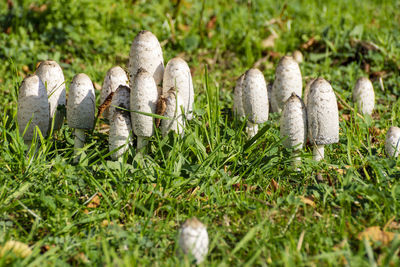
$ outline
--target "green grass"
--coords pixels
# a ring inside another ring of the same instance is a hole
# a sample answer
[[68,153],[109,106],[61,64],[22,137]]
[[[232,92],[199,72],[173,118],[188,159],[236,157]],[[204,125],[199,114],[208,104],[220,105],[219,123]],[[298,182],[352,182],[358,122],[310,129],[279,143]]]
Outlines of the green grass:
[[[210,248],[205,265],[221,265],[334,266],[399,265],[398,251],[400,244],[398,238],[386,245],[361,241],[356,237],[368,226],[378,226],[392,232],[400,231],[391,222],[400,222],[400,162],[384,156],[384,140],[387,129],[392,125],[400,125],[400,102],[396,100],[400,94],[400,4],[396,1],[286,1],[188,1],[130,1],[88,0],[36,1],[14,0],[14,7],[9,11],[5,0],[0,3],[0,99],[0,246],[10,240],[17,240],[31,246],[33,253],[25,259],[12,255],[0,258],[0,265],[130,265],[189,265],[178,256],[177,235],[180,223],[194,215],[207,225],[210,238]],[[108,151],[107,136],[96,129],[89,138],[79,165],[72,165],[73,141],[72,130],[66,125],[54,136],[42,140],[42,146],[27,153],[16,123],[18,87],[24,76],[33,72],[38,61],[48,59],[58,60],[64,70],[67,86],[77,72],[85,72],[94,82],[101,84],[108,69],[117,64],[126,67],[131,41],[141,29],[151,30],[163,45],[165,62],[177,55],[183,56],[192,68],[195,87],[195,118],[187,124],[184,138],[172,135],[162,138],[159,132],[152,138],[148,156],[140,157],[132,147],[119,163],[111,161]],[[352,107],[351,92],[358,76],[371,76],[376,94],[376,114],[372,117],[360,118],[345,106],[340,111],[340,143],[326,147],[326,160],[319,163],[312,162],[309,146],[302,154],[303,164],[300,172],[293,172],[290,166],[290,151],[283,148],[279,134],[279,116],[273,113],[263,127],[264,134],[250,141],[244,135],[245,123],[234,118],[232,112],[233,90],[237,77],[262,57],[266,59],[258,64],[268,82],[274,80],[274,69],[279,57],[300,48],[305,58],[301,68],[303,77],[322,76],[331,81],[333,89]],[[273,48],[263,48],[261,44],[272,32],[279,34]],[[352,44],[353,39],[375,43],[380,49],[370,50]],[[301,46],[313,36],[316,43],[308,49]],[[382,91],[376,73],[385,70]],[[100,201],[93,209],[86,206],[101,194]],[[301,201],[302,197],[312,197],[315,207]]]

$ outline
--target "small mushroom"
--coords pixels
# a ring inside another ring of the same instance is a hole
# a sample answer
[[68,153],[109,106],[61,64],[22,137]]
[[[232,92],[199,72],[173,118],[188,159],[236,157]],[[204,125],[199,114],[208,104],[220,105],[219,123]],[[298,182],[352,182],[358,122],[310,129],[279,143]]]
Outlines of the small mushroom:
[[113,160],[116,160],[124,154],[128,149],[131,142],[131,124],[130,115],[128,111],[130,107],[130,88],[124,85],[119,85],[118,89],[115,92],[113,97],[111,106],[114,107],[113,116],[111,119],[109,137],[109,150],[112,151],[118,149],[111,156]]
[[178,92],[178,95],[173,87],[163,96],[165,103],[165,112],[162,114],[158,114],[170,118],[170,120],[165,119],[161,121],[161,131],[163,136],[167,135],[169,131],[173,130],[178,134],[183,134],[184,130],[184,122],[183,118],[182,109],[184,106],[184,102],[182,98]]
[[283,145],[287,148],[295,148],[293,164],[295,167],[300,163],[299,150],[301,150],[306,142],[307,134],[307,115],[306,108],[301,98],[294,93],[292,93],[291,97],[284,103],[281,119],[280,132],[281,138],[285,138],[283,141]]
[[50,60],[41,62],[39,66],[36,71],[36,73],[45,85],[47,90],[48,99],[50,111],[49,124],[49,129],[52,123],[54,117],[54,130],[59,130],[62,126],[65,117],[66,95],[65,82],[63,72],[59,64],[55,61]]
[[182,99],[186,118],[191,121],[193,114],[194,91],[192,79],[190,69],[186,61],[178,57],[175,57],[168,62],[165,69],[164,73],[163,84],[163,94],[165,94],[173,87],[175,88]]
[[142,112],[155,114],[158,98],[158,91],[156,83],[152,75],[144,69],[140,68],[134,78],[133,86],[131,89],[130,101],[131,111],[132,109],[131,116],[132,127],[133,131],[137,137],[137,149],[139,150],[146,146],[148,142],[148,138],[152,136],[154,132],[153,121],[153,117],[146,115],[137,113]]
[[67,105],[67,122],[69,127],[75,129],[75,133],[74,152],[75,156],[74,161],[75,163],[79,161],[79,156],[77,156],[78,150],[84,146],[85,138],[85,130],[93,129],[94,125],[95,109],[95,94],[93,84],[89,77],[85,73],[80,73],[75,76],[72,81],[70,85],[69,94]]
[[242,96],[243,106],[245,114],[248,119],[247,126],[246,130],[250,138],[254,137],[258,131],[258,124],[266,122],[268,119],[269,112],[268,97],[267,89],[265,80],[263,74],[257,69],[252,68],[245,73],[245,77],[243,83],[243,87]]
[[313,160],[319,161],[324,158],[324,145],[336,143],[339,141],[339,121],[337,101],[333,90],[329,82],[322,78],[317,78],[312,84],[310,88],[310,92],[307,99],[307,114],[309,138],[313,146]]
[[362,114],[366,114],[371,115],[373,111],[374,107],[375,97],[373,86],[371,82],[368,78],[364,77],[360,77],[357,81],[353,91],[353,100],[356,104],[358,109]]
[[245,117],[245,114],[243,106],[242,95],[243,87],[243,83],[245,76],[245,74],[243,74],[237,79],[234,91],[234,99],[233,110],[236,115],[240,118]]
[[303,97],[303,101],[306,107],[307,107],[307,100],[311,85],[316,79],[317,78],[311,78],[307,83],[305,88]]
[[294,52],[293,50],[292,56],[297,63],[300,64],[303,62],[303,54],[300,52],[302,51],[296,50]]
[[154,34],[149,31],[143,30],[138,33],[133,42],[131,46],[129,58],[128,68],[131,88],[133,89],[134,77],[140,68],[144,69],[153,76],[154,79],[157,86],[161,85],[163,79],[164,67],[164,63],[162,50],[159,42],[157,38]]
[[[100,99],[100,104],[102,104],[110,94],[110,93],[115,92],[120,85],[128,86],[129,82],[128,83],[128,78],[125,72],[122,68],[118,66],[115,66],[108,70],[108,71],[104,79],[103,85],[101,90]],[[112,106],[110,107],[105,109],[103,115],[106,119],[107,118],[110,122],[113,117],[113,115],[114,107]]]
[[181,226],[179,236],[179,244],[184,254],[189,254],[193,255],[196,260],[196,263],[199,264],[204,261],[208,251],[209,240],[207,230],[205,226],[195,217],[185,220],[185,223]]
[[30,123],[23,137],[24,140],[27,145],[30,146],[34,136],[36,125],[44,136],[46,134],[49,127],[49,105],[45,86],[41,80],[38,75],[32,75],[26,77],[23,81],[20,87],[18,99],[18,105],[17,118],[19,127],[19,131],[21,136],[29,122]]
[[297,62],[290,56],[284,56],[280,60],[276,69],[275,76],[275,80],[273,85],[272,94],[272,105],[274,112],[281,112],[283,105],[293,92],[300,97],[302,96],[302,78],[299,66]]
[[386,154],[390,157],[398,157],[400,150],[400,128],[393,126],[391,127],[390,127],[387,133],[385,143],[385,148]]

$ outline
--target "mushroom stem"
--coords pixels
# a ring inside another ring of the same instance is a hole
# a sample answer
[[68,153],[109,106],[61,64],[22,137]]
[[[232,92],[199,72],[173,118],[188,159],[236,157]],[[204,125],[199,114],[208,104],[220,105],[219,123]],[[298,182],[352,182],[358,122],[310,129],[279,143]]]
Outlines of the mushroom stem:
[[75,131],[74,148],[74,163],[75,163],[79,162],[80,156],[77,156],[78,152],[78,150],[82,148],[84,146],[85,138],[85,134],[84,129],[80,129],[76,128]]
[[317,161],[319,161],[323,159],[324,157],[324,145],[319,145],[315,144],[313,147],[313,159]]
[[249,138],[253,138],[257,133],[258,131],[258,125],[257,123],[253,123],[249,121],[247,122],[246,133],[248,134]]
[[142,136],[137,136],[137,151],[143,150],[141,149],[145,147],[146,147],[148,143],[148,139],[146,137]]

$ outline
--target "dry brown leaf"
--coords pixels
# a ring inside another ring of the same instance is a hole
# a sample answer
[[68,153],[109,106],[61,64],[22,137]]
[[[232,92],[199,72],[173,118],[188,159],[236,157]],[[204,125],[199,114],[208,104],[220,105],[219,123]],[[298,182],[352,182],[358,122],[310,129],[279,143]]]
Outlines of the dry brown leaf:
[[115,92],[111,92],[100,106],[99,106],[98,110],[97,117],[101,117],[100,116],[104,111],[105,110],[111,106],[112,100],[114,93]]
[[273,179],[272,179],[270,184],[272,188],[272,189],[275,193],[279,188],[279,184]]
[[265,39],[262,41],[261,46],[264,49],[274,47],[275,43],[275,41],[278,37],[277,33],[273,31],[272,31],[270,35]]
[[96,82],[93,82],[93,85],[96,90],[101,90],[102,88],[102,86]]
[[315,208],[316,206],[315,202],[308,197],[300,196],[300,199],[303,203],[312,207]]
[[114,222],[111,221],[111,222],[107,220],[103,220],[101,224],[102,227],[105,227],[114,225]]
[[11,241],[7,241],[3,247],[0,247],[0,258],[7,254],[7,253],[13,252],[17,257],[24,258],[28,257],[32,252],[31,248],[28,245],[18,241],[9,240]]
[[22,69],[25,73],[29,73],[30,71],[28,66],[27,65],[23,65],[22,68]]
[[396,234],[392,232],[382,231],[379,226],[373,226],[367,228],[362,232],[358,234],[357,238],[360,240],[367,239],[365,240],[376,242],[380,242],[384,245],[388,245],[393,240],[396,235]]
[[87,205],[88,208],[97,208],[100,204],[100,196],[102,195],[98,194],[96,195],[95,195]]
[[206,26],[208,30],[215,28],[216,23],[217,19],[216,15],[212,15],[207,23],[207,25]]
[[302,49],[306,50],[310,48],[316,41],[315,37],[314,36],[312,37],[303,44],[301,46]]

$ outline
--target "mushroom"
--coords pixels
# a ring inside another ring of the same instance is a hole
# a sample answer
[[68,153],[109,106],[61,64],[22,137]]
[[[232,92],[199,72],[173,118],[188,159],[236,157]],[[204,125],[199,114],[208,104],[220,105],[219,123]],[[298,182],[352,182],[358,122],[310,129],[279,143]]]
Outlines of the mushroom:
[[18,99],[18,105],[17,118],[19,127],[19,131],[22,136],[23,133],[29,122],[29,127],[27,128],[23,138],[26,144],[30,146],[33,138],[35,134],[36,125],[40,131],[45,136],[49,127],[49,105],[45,86],[41,80],[38,75],[32,75],[26,77],[23,81],[20,87]]
[[172,87],[167,93],[166,95],[163,95],[161,101],[165,101],[165,111],[163,114],[159,114],[171,119],[169,120],[165,119],[161,121],[161,131],[163,136],[167,135],[169,131],[173,130],[178,134],[183,134],[184,130],[184,122],[183,118],[182,109],[184,106],[184,102],[180,94],[176,92],[175,88]]
[[373,111],[374,107],[375,97],[373,86],[371,82],[368,78],[364,77],[360,77],[357,81],[353,91],[353,100],[356,104],[358,109],[362,114],[366,114],[371,115]]
[[163,94],[166,94],[172,87],[176,88],[177,92],[182,98],[185,115],[188,120],[191,120],[193,116],[193,112],[194,92],[192,79],[190,69],[186,61],[178,57],[175,57],[168,62],[165,69],[164,73],[163,84]]
[[336,143],[339,141],[339,127],[338,108],[335,94],[329,82],[322,78],[317,78],[311,85],[309,94],[307,100],[307,114],[309,138],[313,146],[313,160],[319,161],[324,158],[324,145]]
[[199,264],[204,261],[208,251],[209,240],[207,230],[205,226],[195,217],[185,220],[185,223],[181,226],[179,236],[179,244],[184,254],[189,254],[193,255],[196,260],[196,263]]
[[398,157],[400,150],[400,128],[393,126],[391,127],[390,127],[387,133],[385,143],[385,148],[386,154],[390,157]]
[[306,143],[307,133],[307,115],[306,108],[301,98],[294,93],[293,92],[289,99],[284,103],[281,119],[280,132],[281,138],[287,138],[283,140],[283,145],[287,148],[295,148],[294,156],[293,165],[296,166],[300,163],[299,150],[303,148],[304,144]]
[[281,112],[283,105],[293,92],[300,97],[302,96],[302,78],[299,66],[297,62],[290,56],[284,56],[280,60],[276,69],[275,76],[275,80],[273,85],[272,94],[272,100],[273,110],[276,112]]
[[[110,94],[110,93],[115,92],[120,85],[128,86],[129,85],[128,78],[124,70],[120,67],[119,66],[115,66],[108,70],[108,71],[104,79],[104,80],[100,96],[100,104],[102,104]],[[105,109],[103,115],[106,119],[107,118],[110,122],[113,117],[113,115],[114,107],[112,106],[110,107]]]
[[127,150],[131,141],[130,135],[131,133],[131,124],[130,115],[128,111],[127,111],[130,107],[130,88],[124,85],[119,85],[118,89],[115,92],[112,101],[111,105],[114,109],[112,112],[113,116],[110,123],[109,142],[109,150],[111,151],[116,150],[111,156],[113,160],[116,160],[124,154]]
[[263,74],[257,69],[252,68],[248,70],[245,74],[243,85],[242,98],[244,111],[246,116],[248,120],[246,130],[250,138],[254,137],[258,131],[258,124],[266,122],[268,119],[269,112],[268,97],[267,89],[265,80]]
[[153,117],[146,115],[138,113],[139,112],[150,113],[155,114],[158,98],[158,92],[156,83],[151,74],[144,69],[140,68],[134,78],[133,86],[131,89],[130,102],[130,106],[132,111],[131,116],[132,127],[133,131],[137,137],[137,149],[139,150],[146,146],[148,142],[148,138],[152,136],[154,132],[153,121]]
[[144,69],[153,76],[154,79],[157,86],[161,85],[163,77],[164,69],[164,64],[162,50],[157,38],[154,34],[149,31],[143,30],[138,33],[133,42],[131,46],[129,58],[128,68],[131,88],[133,89],[134,77],[140,68]]
[[62,126],[65,117],[66,95],[65,82],[63,72],[59,64],[55,61],[50,60],[41,62],[39,66],[36,71],[36,73],[45,85],[47,90],[48,99],[50,112],[49,123],[49,129],[52,123],[54,117],[54,130],[59,130]]
[[240,118],[245,117],[245,114],[243,106],[242,95],[243,87],[243,83],[245,76],[245,74],[243,74],[237,79],[236,84],[234,91],[234,99],[233,110],[236,115]]
[[[79,149],[80,149],[84,146],[85,138],[85,134],[84,130],[88,130],[94,128],[95,100],[95,94],[93,84],[89,77],[85,74],[81,73],[76,75],[73,79],[70,85],[68,101],[67,106],[67,122],[69,127],[75,129],[74,154],[77,155]],[[79,157],[75,156],[74,161],[75,163],[79,161]]]
[[317,78],[311,78],[307,83],[305,88],[303,97],[303,101],[306,107],[307,107],[307,100],[311,85],[316,79]]
[[303,54],[300,52],[302,51],[296,50],[294,52],[293,50],[292,56],[297,63],[300,64],[303,62]]

